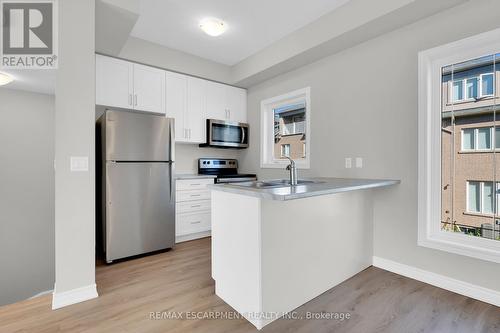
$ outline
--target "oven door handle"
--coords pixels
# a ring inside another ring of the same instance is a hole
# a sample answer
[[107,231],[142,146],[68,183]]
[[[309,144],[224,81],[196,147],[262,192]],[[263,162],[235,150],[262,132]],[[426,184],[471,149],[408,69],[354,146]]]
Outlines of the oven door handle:
[[245,144],[245,128],[242,126],[240,127],[242,134],[241,144]]
[[231,183],[246,182],[255,181],[258,179],[255,177],[242,177],[240,178],[218,178],[216,179],[216,183],[222,184],[227,183]]

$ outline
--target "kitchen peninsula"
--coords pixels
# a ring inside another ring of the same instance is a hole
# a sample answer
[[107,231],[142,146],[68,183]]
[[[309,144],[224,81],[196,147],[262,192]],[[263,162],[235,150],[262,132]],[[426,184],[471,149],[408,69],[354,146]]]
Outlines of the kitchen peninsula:
[[289,186],[285,180],[232,184],[210,185],[212,202],[212,276],[215,280],[216,294],[259,329],[363,270],[371,265],[373,252],[373,208],[372,199],[377,191],[372,189],[399,184],[398,180],[382,180],[318,178],[309,180],[300,180],[297,186]]

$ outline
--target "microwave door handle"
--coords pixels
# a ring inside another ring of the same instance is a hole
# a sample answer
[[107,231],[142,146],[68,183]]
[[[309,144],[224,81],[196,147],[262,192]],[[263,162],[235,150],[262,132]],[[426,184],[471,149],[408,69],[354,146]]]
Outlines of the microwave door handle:
[[241,144],[244,144],[245,142],[245,129],[243,126],[241,127],[242,135]]

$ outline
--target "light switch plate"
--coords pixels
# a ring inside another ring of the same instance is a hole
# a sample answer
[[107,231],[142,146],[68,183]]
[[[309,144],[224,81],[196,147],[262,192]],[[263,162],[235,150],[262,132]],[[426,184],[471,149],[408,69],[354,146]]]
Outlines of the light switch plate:
[[75,172],[86,172],[90,169],[89,168],[88,156],[71,156],[70,159],[70,171]]
[[350,158],[345,158],[345,168],[352,168],[352,158],[348,157]]
[[362,157],[357,157],[356,156],[355,163],[356,168],[362,168],[363,166],[363,161]]

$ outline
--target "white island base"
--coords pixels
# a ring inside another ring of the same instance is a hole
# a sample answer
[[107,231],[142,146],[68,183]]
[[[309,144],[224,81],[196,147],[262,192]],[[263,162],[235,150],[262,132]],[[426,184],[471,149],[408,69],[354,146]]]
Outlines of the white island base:
[[351,191],[284,201],[265,199],[247,195],[226,192],[212,187],[212,276],[215,281],[215,291],[217,295],[259,329],[314,298],[370,266],[372,262],[373,244],[373,219],[372,190]]

